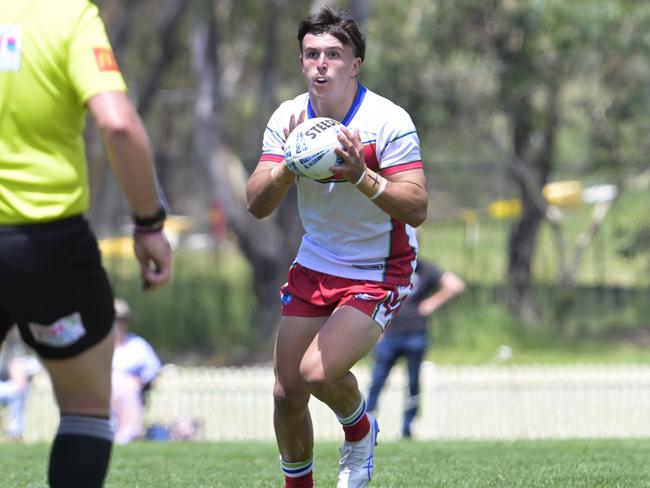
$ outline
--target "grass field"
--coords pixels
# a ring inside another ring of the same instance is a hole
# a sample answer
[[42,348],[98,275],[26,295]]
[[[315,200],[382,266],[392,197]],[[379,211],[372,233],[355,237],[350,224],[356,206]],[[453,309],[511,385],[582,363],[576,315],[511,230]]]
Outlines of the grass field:
[[[489,488],[493,487],[550,488],[631,488],[650,487],[650,440],[575,440],[569,441],[464,442],[381,442],[376,451],[375,476],[370,486],[374,488]],[[282,486],[275,445],[271,443],[138,443],[114,448],[112,466],[105,488],[181,487],[186,488],[261,488]],[[48,445],[0,444],[0,484],[3,488],[44,487]],[[321,443],[316,445],[315,462],[315,481],[317,487],[334,487],[336,483],[338,444]]]

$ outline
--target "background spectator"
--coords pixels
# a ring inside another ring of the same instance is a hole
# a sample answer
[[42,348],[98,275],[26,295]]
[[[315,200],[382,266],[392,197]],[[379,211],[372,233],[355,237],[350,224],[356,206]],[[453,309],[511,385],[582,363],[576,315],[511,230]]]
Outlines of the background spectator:
[[152,346],[143,338],[129,331],[131,316],[129,305],[125,300],[116,297],[115,302],[116,315],[115,320],[116,338],[112,369],[112,415],[115,428],[115,443],[124,444],[144,436],[143,418],[144,414],[144,395],[160,371],[161,363]]
[[382,337],[375,346],[374,352],[375,362],[372,373],[372,381],[367,402],[368,411],[376,410],[380,393],[392,368],[400,357],[406,357],[408,372],[408,400],[404,413],[402,437],[411,438],[411,424],[417,413],[419,402],[419,386],[420,368],[428,346],[428,317],[440,307],[451,299],[464,291],[465,284],[458,276],[449,271],[443,272],[434,265],[422,259],[418,259],[417,267],[413,277],[413,292],[402,306],[398,314],[385,329]]
[[19,440],[23,437],[25,425],[25,412],[28,390],[31,379],[42,367],[37,359],[31,354],[20,340],[15,327],[8,335],[3,347],[0,351],[0,405],[6,405],[6,421],[3,426],[8,437],[15,440]]

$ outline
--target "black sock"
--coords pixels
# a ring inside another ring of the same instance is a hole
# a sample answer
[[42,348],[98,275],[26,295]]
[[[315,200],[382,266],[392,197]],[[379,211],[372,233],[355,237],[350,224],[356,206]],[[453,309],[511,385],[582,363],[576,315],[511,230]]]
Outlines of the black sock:
[[63,415],[51,450],[48,477],[51,488],[97,488],[101,487],[107,472],[113,441],[113,432],[108,418],[77,415]]

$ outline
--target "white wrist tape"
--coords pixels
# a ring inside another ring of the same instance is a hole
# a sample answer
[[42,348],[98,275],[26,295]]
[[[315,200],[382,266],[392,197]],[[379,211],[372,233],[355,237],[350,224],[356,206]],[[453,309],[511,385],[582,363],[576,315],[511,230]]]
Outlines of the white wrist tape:
[[382,182],[381,180],[380,186],[376,193],[370,197],[369,198],[370,200],[374,200],[378,198],[385,191],[387,184],[387,180],[384,178],[382,178]]
[[362,173],[356,182],[352,184],[356,187],[358,187],[364,179],[367,174],[367,168],[364,168],[364,169]]

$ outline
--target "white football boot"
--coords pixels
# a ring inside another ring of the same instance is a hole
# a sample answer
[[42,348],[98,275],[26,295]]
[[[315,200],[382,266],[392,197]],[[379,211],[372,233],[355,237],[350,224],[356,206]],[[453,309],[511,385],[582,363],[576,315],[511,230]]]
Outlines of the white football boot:
[[378,421],[371,415],[367,414],[371,426],[370,430],[366,436],[360,440],[355,442],[351,442],[345,441],[342,448],[340,448],[339,473],[337,488],[362,488],[367,486],[372,477],[374,462],[374,452],[379,431]]

